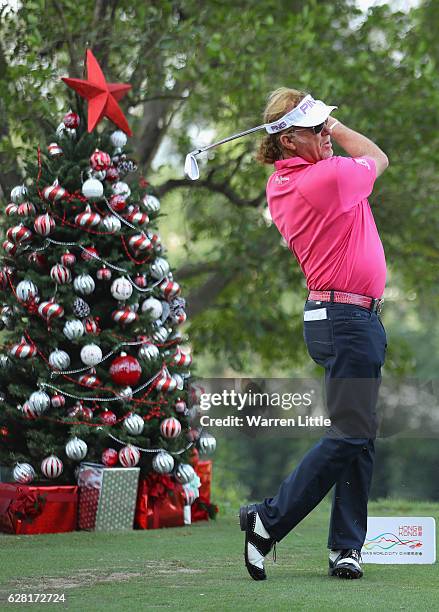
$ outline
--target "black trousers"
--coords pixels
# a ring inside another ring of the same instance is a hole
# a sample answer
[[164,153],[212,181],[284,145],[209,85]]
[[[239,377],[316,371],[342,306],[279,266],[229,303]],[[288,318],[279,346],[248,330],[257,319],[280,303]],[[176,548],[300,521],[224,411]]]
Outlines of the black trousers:
[[304,310],[304,336],[308,351],[314,361],[325,368],[325,380],[326,402],[331,424],[324,437],[306,453],[297,467],[281,484],[275,497],[265,499],[257,508],[262,522],[272,537],[279,541],[289,533],[326,495],[335,484],[327,548],[338,549],[354,548],[361,549],[367,532],[367,507],[374,462],[374,442],[378,425],[376,406],[387,344],[385,330],[378,316],[365,308],[344,304],[307,301]]

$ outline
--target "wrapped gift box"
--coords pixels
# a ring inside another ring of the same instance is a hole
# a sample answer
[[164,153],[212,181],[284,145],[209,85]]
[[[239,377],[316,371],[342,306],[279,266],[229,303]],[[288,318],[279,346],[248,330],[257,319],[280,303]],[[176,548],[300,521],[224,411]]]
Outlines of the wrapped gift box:
[[140,468],[107,468],[103,465],[85,462],[81,462],[78,476],[79,494],[79,529],[100,531],[127,530],[133,529],[133,525],[137,494],[139,474]]
[[150,474],[147,479],[140,480],[136,509],[135,526],[140,529],[153,529],[165,527],[175,527],[184,525],[184,498],[182,486],[175,482],[168,475]]
[[205,507],[210,505],[212,473],[212,460],[204,460],[202,461],[195,461],[193,466],[195,471],[201,480],[201,484],[199,490],[199,497],[194,502],[191,507],[192,522],[204,520],[209,520],[209,514]]
[[34,486],[14,484],[0,483],[0,530],[7,533],[25,534],[57,533],[74,531],[77,525],[78,487],[74,486]]

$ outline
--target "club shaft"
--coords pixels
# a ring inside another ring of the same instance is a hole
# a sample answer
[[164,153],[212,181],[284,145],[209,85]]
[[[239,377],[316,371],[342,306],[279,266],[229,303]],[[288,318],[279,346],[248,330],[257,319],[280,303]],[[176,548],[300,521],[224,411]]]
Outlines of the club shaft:
[[236,134],[209,145],[196,150],[193,154],[197,155],[208,150],[225,143],[241,137],[251,133],[265,129],[265,124],[263,124],[250,129]]

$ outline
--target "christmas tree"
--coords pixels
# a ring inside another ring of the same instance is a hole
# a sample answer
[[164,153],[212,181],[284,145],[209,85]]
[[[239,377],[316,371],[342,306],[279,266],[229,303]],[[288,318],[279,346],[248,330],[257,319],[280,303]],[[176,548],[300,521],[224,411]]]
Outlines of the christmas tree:
[[[39,150],[27,163],[24,183],[11,189],[11,202],[6,206],[7,228],[3,249],[5,253],[0,275],[3,307],[1,313],[3,343],[0,356],[0,374],[2,409],[0,415],[0,464],[13,467],[13,478],[24,485],[33,481],[67,483],[75,482],[75,468],[81,460],[100,462],[107,466],[140,466],[144,475],[151,471],[174,475],[182,484],[191,480],[194,472],[188,463],[194,442],[205,452],[214,450],[215,439],[191,429],[190,419],[196,409],[189,409],[189,390],[196,404],[197,389],[190,386],[191,354],[181,346],[185,339],[179,328],[186,320],[185,302],[174,279],[156,228],[161,206],[147,182],[136,175],[136,165],[125,149],[130,129],[118,102],[131,86],[107,83],[94,55],[87,51],[87,80],[62,79],[80,95],[73,106],[48,142],[47,153]],[[111,120],[118,129],[102,129],[104,116]],[[87,122],[82,104],[82,97],[88,100]]]

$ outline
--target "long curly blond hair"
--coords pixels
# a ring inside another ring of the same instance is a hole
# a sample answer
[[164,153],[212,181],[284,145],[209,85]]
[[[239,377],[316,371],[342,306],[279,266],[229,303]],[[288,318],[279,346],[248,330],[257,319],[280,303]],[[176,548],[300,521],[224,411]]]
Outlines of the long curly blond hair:
[[[301,91],[284,87],[281,87],[271,92],[268,98],[263,117],[264,123],[270,123],[276,121],[299,104],[299,102],[308,94]],[[283,151],[279,139],[280,135],[292,132],[294,128],[288,128],[275,134],[266,134],[260,143],[256,155],[256,160],[263,164],[272,164],[277,160],[283,158]]]

